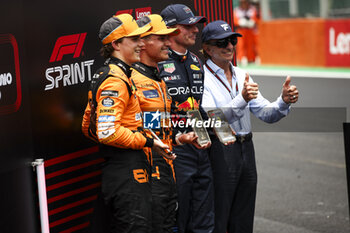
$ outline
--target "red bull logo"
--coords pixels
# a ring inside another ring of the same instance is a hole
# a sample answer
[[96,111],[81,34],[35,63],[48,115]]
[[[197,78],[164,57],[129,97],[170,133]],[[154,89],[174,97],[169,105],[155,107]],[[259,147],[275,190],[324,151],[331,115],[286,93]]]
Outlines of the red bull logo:
[[181,103],[180,103],[176,101],[175,102],[175,106],[177,107],[177,111],[187,111],[193,109],[199,109],[199,102],[196,101],[193,97],[189,97],[188,99],[187,97],[187,100]]

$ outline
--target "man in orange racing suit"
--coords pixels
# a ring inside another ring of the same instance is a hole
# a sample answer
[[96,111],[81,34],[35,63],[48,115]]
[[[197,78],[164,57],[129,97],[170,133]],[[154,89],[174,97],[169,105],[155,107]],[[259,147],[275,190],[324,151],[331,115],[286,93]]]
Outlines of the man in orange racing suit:
[[122,14],[110,18],[101,25],[99,36],[103,45],[101,53],[107,59],[104,66],[97,70],[92,81],[88,96],[89,101],[84,114],[82,125],[82,131],[88,137],[100,143],[100,151],[106,161],[102,169],[102,194],[105,203],[112,211],[110,232],[117,233],[141,232],[146,233],[151,233],[151,187],[149,182],[150,164],[143,150],[145,148],[151,148],[162,155],[167,155],[163,150],[169,147],[159,141],[147,136],[143,131],[142,124],[141,111],[137,97],[129,79],[131,72],[130,68],[131,64],[140,60],[140,51],[143,44],[139,35],[150,29],[149,25],[140,28],[130,14]]
[[[131,67],[135,70],[132,73],[131,79],[136,88],[136,91],[144,117],[146,118],[147,114],[153,118],[153,116],[158,117],[158,121],[147,122],[144,118],[146,128],[148,127],[147,123],[151,123],[148,134],[151,135],[150,129],[161,139],[163,143],[169,146],[170,150],[172,149],[173,140],[170,120],[171,98],[167,92],[167,88],[165,83],[159,76],[157,65],[158,62],[166,60],[169,58],[168,54],[170,43],[167,35],[179,32],[177,28],[168,29],[161,16],[156,14],[152,14],[144,17],[139,20],[140,24],[149,24],[152,29],[140,35],[145,45],[141,51],[141,62],[136,63]],[[152,193],[152,233],[168,233],[172,232],[175,225],[175,220],[177,204],[176,193],[175,177],[172,160],[159,155],[156,151],[152,150],[152,175],[151,179]],[[191,143],[197,139],[194,133],[182,134],[177,140],[183,143]]]

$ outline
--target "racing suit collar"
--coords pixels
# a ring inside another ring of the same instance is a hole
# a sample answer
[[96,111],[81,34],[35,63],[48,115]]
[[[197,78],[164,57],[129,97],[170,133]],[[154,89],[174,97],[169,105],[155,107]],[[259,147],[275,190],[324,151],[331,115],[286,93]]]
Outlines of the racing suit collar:
[[110,61],[109,59],[108,63],[112,63],[118,66],[119,67],[120,67],[127,77],[130,77],[131,75],[131,69],[129,68],[132,68],[120,59],[115,57],[110,57]]
[[179,54],[175,51],[171,49],[168,50],[170,51],[169,56],[176,60],[178,60],[182,62],[184,62],[186,59],[187,61],[187,59],[189,55],[189,50],[187,50],[185,55],[181,55]]
[[132,68],[133,68],[142,74],[156,81],[161,81],[161,78],[159,76],[159,72],[157,67],[148,66],[140,62],[139,62],[132,64]]

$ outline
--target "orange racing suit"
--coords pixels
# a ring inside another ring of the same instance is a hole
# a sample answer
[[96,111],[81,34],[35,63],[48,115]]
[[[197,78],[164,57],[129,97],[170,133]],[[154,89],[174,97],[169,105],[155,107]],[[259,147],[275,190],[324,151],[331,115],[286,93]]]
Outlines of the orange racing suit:
[[247,58],[248,62],[254,62],[256,57],[258,56],[258,49],[257,45],[258,43],[257,39],[258,27],[257,29],[258,21],[258,13],[255,7],[251,5],[247,10],[237,6],[234,10],[234,25],[236,29],[236,32],[240,33],[243,37],[238,41],[237,46],[237,57],[238,61],[241,61],[243,57]]
[[103,144],[120,148],[142,149],[146,146],[150,147],[152,139],[146,137],[142,130],[142,123],[141,110],[139,104],[133,89],[131,91],[131,84],[128,77],[124,72],[122,68],[115,63],[116,58],[112,58],[112,62],[107,66],[103,67],[97,71],[92,82],[92,87],[89,91],[89,100],[83,117],[82,128],[84,135]]
[[143,132],[141,112],[140,106],[135,91],[132,87],[129,78],[131,74],[130,67],[122,61],[116,58],[112,57],[94,75],[89,92],[89,101],[84,114],[82,125],[82,131],[88,137],[100,143],[100,153],[106,160],[102,169],[102,195],[107,208],[112,210],[112,219],[110,228],[110,232],[126,233],[135,232],[151,232],[152,202],[151,184],[149,180],[150,166],[148,155],[151,153],[145,153],[153,144],[153,139],[149,137]]
[[[131,79],[136,88],[136,94],[139,100],[142,112],[143,112],[145,118],[146,114],[157,113],[161,113],[160,124],[157,124],[157,128],[152,129],[162,141],[164,143],[172,150],[172,131],[170,118],[171,104],[172,100],[168,92],[165,82],[161,79],[160,79],[157,67],[151,67],[141,63],[136,63],[131,67],[134,69],[131,76]],[[152,233],[158,233],[173,232],[171,228],[175,226],[176,204],[176,190],[175,177],[172,160],[167,159],[158,154],[151,150],[153,163],[152,166],[152,176],[151,180],[152,192]],[[146,130],[147,134],[151,136],[150,131]]]
[[[136,94],[138,98],[142,112],[155,112],[158,110],[161,114],[160,129],[153,129],[153,130],[161,140],[164,143],[169,146],[170,150],[172,150],[172,136],[170,116],[171,104],[172,99],[168,93],[166,85],[164,81],[159,78],[158,72],[157,68],[147,66],[141,63],[135,63],[132,67],[134,71],[132,72],[131,79],[136,89]],[[168,164],[172,166],[172,160],[165,159]],[[145,130],[147,135],[152,138],[150,131]]]

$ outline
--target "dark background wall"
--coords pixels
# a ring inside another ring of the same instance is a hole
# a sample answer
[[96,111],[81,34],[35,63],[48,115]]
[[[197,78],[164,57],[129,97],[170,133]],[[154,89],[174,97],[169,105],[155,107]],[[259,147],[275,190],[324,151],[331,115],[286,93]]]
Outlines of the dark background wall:
[[[36,175],[30,163],[37,158],[45,158],[45,166],[50,228],[50,232],[85,232],[92,229],[98,203],[100,180],[100,167],[103,159],[99,157],[97,147],[82,135],[80,128],[83,114],[87,101],[87,87],[93,73],[103,62],[99,54],[100,42],[97,37],[100,24],[117,12],[125,10],[136,17],[143,12],[159,13],[167,5],[174,2],[169,0],[159,1],[142,1],[138,0],[120,1],[87,1],[80,0],[72,1],[64,0],[52,2],[41,0],[26,1],[22,0],[2,0],[0,4],[1,8],[0,21],[0,182],[0,232],[5,233],[40,232],[40,228],[36,182]],[[210,21],[220,18],[232,23],[232,2],[228,0],[206,1],[198,0],[176,1],[176,3],[186,4],[197,14],[208,16]],[[198,52],[200,43],[192,49]]]

